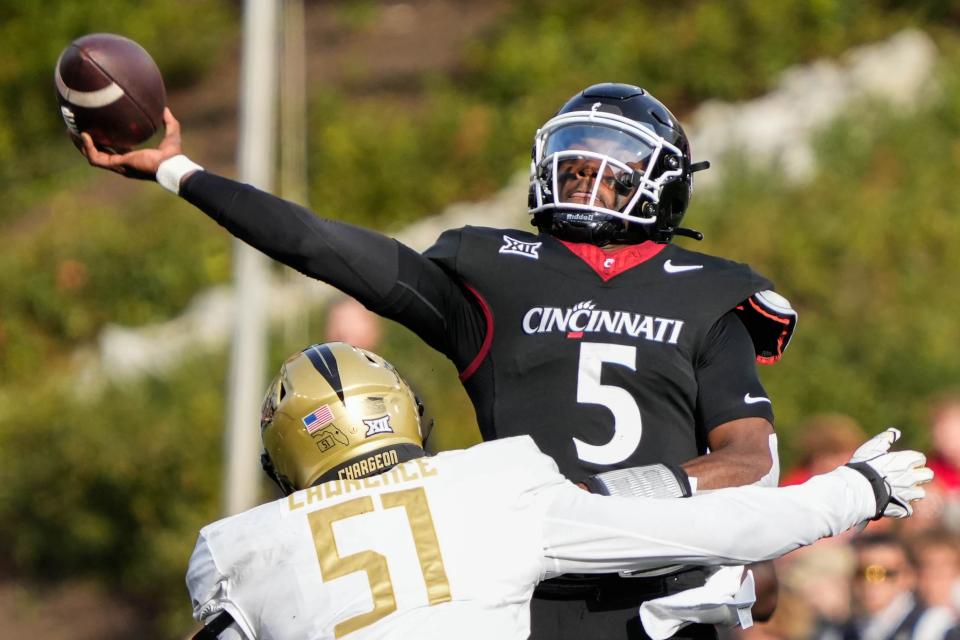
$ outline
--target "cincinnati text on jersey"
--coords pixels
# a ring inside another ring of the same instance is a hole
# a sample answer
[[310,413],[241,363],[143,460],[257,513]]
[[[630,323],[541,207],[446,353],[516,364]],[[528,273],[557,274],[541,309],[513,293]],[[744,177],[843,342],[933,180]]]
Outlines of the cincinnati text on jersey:
[[586,333],[601,333],[631,336],[661,343],[677,344],[685,321],[622,311],[598,309],[591,301],[585,301],[566,309],[551,307],[536,307],[529,309],[523,317],[522,326],[525,333],[529,335],[544,333],[565,332],[568,338],[580,338]]

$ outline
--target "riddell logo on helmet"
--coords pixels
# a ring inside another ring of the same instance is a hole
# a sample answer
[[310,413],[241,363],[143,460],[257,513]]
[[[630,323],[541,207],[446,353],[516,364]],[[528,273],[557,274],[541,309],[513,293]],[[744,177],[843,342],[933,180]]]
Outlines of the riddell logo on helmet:
[[568,339],[580,339],[587,333],[626,335],[660,343],[677,344],[685,321],[620,311],[599,310],[591,301],[585,301],[566,309],[550,307],[535,307],[528,310],[524,316],[522,326],[525,333],[529,335],[559,332],[565,332]]

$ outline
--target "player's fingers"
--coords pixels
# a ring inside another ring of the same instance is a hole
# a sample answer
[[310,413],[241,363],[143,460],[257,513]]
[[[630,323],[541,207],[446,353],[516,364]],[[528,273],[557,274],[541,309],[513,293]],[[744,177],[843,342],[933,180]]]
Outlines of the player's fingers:
[[916,486],[909,489],[897,493],[899,498],[907,503],[911,503],[921,499],[926,495],[926,491],[922,487]]
[[165,134],[158,148],[163,153],[166,158],[181,153],[181,146],[180,125],[169,108],[165,108],[164,113]]
[[915,475],[918,479],[916,484],[925,484],[930,482],[934,479],[934,474],[933,470],[927,467],[922,467],[915,470]]
[[127,175],[129,170],[128,165],[132,160],[132,152],[123,155],[109,153],[99,150],[93,142],[92,137],[86,133],[81,133],[82,152],[87,159],[89,164],[96,167],[110,170],[122,175]]
[[900,485],[913,484],[924,484],[929,482],[933,479],[934,475],[933,471],[928,467],[919,465],[903,466],[901,465],[887,472],[886,476],[891,483],[895,483]]
[[112,168],[110,161],[112,156],[98,149],[94,143],[89,133],[81,132],[82,146],[82,153],[87,159],[89,164],[96,167],[105,168]]
[[175,137],[179,140],[180,132],[180,123],[173,115],[169,107],[165,107],[163,117],[164,117],[165,133],[165,137]]
[[913,450],[905,450],[888,453],[888,458],[896,468],[909,469],[924,467],[926,460],[925,455],[921,452]]
[[93,164],[94,155],[97,150],[96,149],[91,137],[88,133],[84,132],[80,134],[81,142],[81,151],[91,164]]

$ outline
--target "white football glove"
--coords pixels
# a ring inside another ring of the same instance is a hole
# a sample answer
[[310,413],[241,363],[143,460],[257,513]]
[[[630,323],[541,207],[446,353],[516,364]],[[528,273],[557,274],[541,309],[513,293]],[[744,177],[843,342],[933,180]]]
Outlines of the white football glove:
[[905,518],[913,514],[911,503],[924,497],[926,491],[920,486],[932,480],[934,472],[925,466],[926,460],[925,455],[917,451],[909,450],[890,452],[890,448],[901,436],[901,432],[895,428],[889,428],[858,447],[847,465],[862,473],[870,482],[877,500],[877,512],[874,519],[882,517]]

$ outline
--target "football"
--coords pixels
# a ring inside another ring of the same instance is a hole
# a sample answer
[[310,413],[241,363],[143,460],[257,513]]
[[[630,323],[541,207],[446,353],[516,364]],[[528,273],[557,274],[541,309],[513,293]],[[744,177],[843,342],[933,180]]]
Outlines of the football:
[[78,38],[65,48],[57,60],[54,79],[61,115],[74,142],[78,144],[80,132],[89,133],[99,149],[114,152],[125,152],[145,141],[163,128],[163,111],[166,104],[166,91],[159,68],[146,50],[134,41],[119,35],[104,33],[95,33]]

